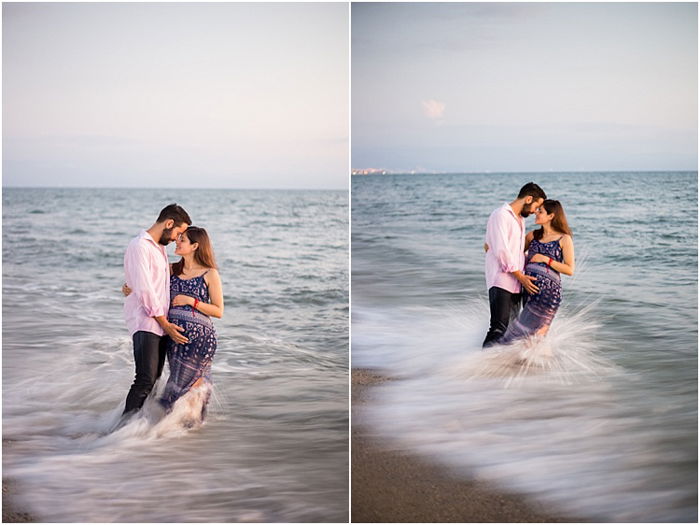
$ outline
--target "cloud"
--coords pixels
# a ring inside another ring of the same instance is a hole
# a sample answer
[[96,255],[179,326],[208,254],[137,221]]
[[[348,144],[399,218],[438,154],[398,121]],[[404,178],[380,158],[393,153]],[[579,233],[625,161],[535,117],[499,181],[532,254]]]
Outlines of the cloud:
[[421,102],[423,108],[423,112],[425,116],[429,118],[434,120],[438,120],[443,118],[446,105],[442,102],[432,99]]

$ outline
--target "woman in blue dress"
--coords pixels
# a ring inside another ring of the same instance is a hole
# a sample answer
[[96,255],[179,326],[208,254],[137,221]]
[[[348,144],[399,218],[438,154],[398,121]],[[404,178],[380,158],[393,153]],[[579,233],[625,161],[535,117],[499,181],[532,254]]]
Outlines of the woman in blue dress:
[[506,332],[497,343],[504,344],[533,336],[542,336],[546,334],[560,305],[562,296],[561,279],[560,274],[573,275],[575,267],[572,235],[561,203],[556,200],[546,200],[536,211],[535,224],[540,224],[541,228],[527,233],[525,245],[526,249],[525,274],[536,278],[534,283],[539,289],[537,293],[530,295],[524,294],[524,307],[517,319],[511,321]]
[[[206,414],[206,408],[212,391],[211,372],[211,365],[217,346],[217,335],[210,317],[222,318],[224,308],[222,286],[209,237],[205,229],[191,226],[177,238],[175,254],[182,256],[179,261],[171,265],[170,285],[171,305],[168,314],[168,321],[179,326],[183,335],[189,340],[185,343],[180,345],[168,336],[166,346],[167,356],[170,372],[160,403],[169,412],[177,400],[191,390],[202,393],[201,420]],[[125,294],[129,294],[131,290],[125,285],[123,289]]]
[[168,320],[182,328],[182,332],[189,340],[184,344],[178,344],[169,337],[167,341],[167,356],[170,372],[160,403],[169,411],[177,400],[192,389],[198,389],[204,392],[201,415],[203,420],[211,391],[211,363],[217,347],[217,335],[210,317],[221,318],[224,310],[222,284],[216,266],[213,250],[206,230],[195,226],[191,226],[177,238],[175,254],[181,256],[181,260],[173,264],[170,278],[171,304],[168,315]]

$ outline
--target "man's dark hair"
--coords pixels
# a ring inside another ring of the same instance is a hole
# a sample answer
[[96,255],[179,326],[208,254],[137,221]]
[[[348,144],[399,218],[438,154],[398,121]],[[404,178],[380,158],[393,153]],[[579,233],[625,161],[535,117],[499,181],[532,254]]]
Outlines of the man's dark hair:
[[532,196],[535,201],[541,198],[547,200],[547,197],[545,193],[538,185],[533,182],[529,182],[521,188],[517,197],[519,199],[529,196]]
[[174,203],[162,209],[156,222],[160,223],[170,219],[174,220],[176,228],[185,222],[189,227],[192,223],[192,222],[187,212],[180,206]]

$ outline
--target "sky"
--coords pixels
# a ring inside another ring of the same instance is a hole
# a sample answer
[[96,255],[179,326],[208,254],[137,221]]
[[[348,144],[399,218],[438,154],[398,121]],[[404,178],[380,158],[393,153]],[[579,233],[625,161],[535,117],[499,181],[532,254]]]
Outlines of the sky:
[[431,172],[697,170],[698,66],[697,3],[553,3],[391,4],[352,4],[352,168]]
[[3,3],[3,17],[3,143],[3,186],[28,186],[347,189],[349,145],[349,9],[347,4],[234,4],[230,3],[188,4]]

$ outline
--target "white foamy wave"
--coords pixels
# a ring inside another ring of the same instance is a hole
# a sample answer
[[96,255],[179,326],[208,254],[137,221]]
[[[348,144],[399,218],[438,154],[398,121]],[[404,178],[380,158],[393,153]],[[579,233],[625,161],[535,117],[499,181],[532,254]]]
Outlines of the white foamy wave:
[[488,328],[488,305],[483,298],[467,306],[441,309],[416,307],[391,311],[363,310],[353,312],[353,366],[379,367],[398,380],[385,383],[373,390],[372,400],[357,419],[395,448],[422,454],[464,476],[486,479],[554,505],[573,516],[622,521],[686,521],[695,511],[687,505],[687,492],[672,483],[658,483],[674,476],[674,468],[684,461],[667,448],[658,447],[659,434],[649,428],[643,414],[647,408],[637,397],[633,377],[604,357],[605,345],[597,340],[598,322],[593,318],[593,307],[561,309],[545,338],[482,350],[481,344]]
[[[142,500],[149,490],[159,490],[167,482],[150,474],[138,480],[138,458],[145,462],[152,462],[153,451],[172,448],[174,467],[170,490],[175,490],[179,483],[192,484],[206,484],[207,472],[194,470],[183,461],[177,461],[178,449],[182,448],[181,438],[198,430],[204,423],[201,418],[202,409],[212,386],[204,384],[192,389],[175,403],[172,410],[167,414],[157,401],[163,392],[165,381],[160,380],[138,414],[122,420],[123,403],[101,413],[76,412],[70,417],[51,411],[29,413],[22,417],[13,417],[4,430],[5,445],[13,452],[5,460],[5,473],[21,483],[37,485],[36,489],[16,496],[20,504],[38,514],[39,518],[50,515],[54,521],[72,521],[76,514],[90,517],[92,521],[132,521],[132,506]],[[112,478],[121,479],[131,487],[127,490],[146,491],[139,495],[113,494],[102,507],[95,507],[93,498],[107,496],[102,493],[108,490],[104,477],[107,467]],[[146,512],[157,522],[165,516],[176,521],[179,515],[174,508],[169,514],[161,502]],[[201,517],[205,521],[214,519],[217,515],[215,509],[207,509]],[[193,497],[206,497],[207,493],[199,489],[189,493]],[[86,497],[73,497],[68,501],[64,498],[67,493],[77,496],[79,487]],[[242,483],[240,488],[255,486]],[[34,431],[29,435],[28,428]]]

